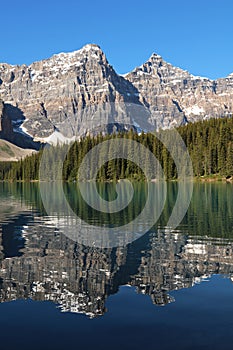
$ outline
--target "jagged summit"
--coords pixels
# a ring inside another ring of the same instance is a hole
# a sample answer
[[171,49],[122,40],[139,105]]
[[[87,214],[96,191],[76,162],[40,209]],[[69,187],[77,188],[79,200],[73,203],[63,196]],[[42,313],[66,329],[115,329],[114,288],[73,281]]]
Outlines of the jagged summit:
[[123,75],[124,76],[126,76],[138,70],[143,70],[146,66],[157,65],[162,64],[160,63],[164,61],[163,60],[162,56],[161,56],[156,53],[152,53],[152,55],[148,58],[146,62],[145,62],[141,65],[134,68],[132,72],[129,72]]
[[97,60],[103,58],[106,62],[106,58],[105,55],[99,46],[95,44],[88,44],[84,46],[81,49],[69,52],[62,52],[55,54],[52,56],[44,60],[32,63],[29,67],[33,67],[32,68],[36,65],[37,66],[42,64],[45,68],[48,64],[49,67],[54,66],[56,70],[56,67],[64,65],[67,69],[69,64],[80,66],[84,59],[92,59]]
[[104,54],[102,50],[99,45],[93,44],[87,44],[80,49],[74,51],[68,52],[61,52],[54,55],[50,58],[55,57],[72,57],[80,55],[86,55],[89,53],[94,53],[102,55]]
[[[94,113],[102,104],[108,104],[112,106],[98,114],[98,122],[100,126],[110,123],[110,114],[116,118],[120,117],[124,125],[137,125],[136,129],[150,130],[145,125],[155,128],[169,128],[189,122],[216,117],[230,116],[233,112],[233,73],[224,79],[213,80],[195,76],[186,71],[167,62],[158,53],[153,53],[146,62],[129,73],[119,76],[108,62],[104,53],[97,44],[87,44],[80,49],[72,52],[62,52],[54,55],[50,58],[27,65],[15,66],[0,63],[0,95],[4,103],[4,125],[8,125],[10,133],[29,135],[34,139],[47,141],[52,139],[55,131],[66,137],[74,137],[68,132],[70,119],[77,119],[78,130],[76,136],[89,132],[89,120],[97,120]],[[128,105],[140,107],[140,115],[137,119],[129,111]],[[84,108],[86,114],[81,115]]]
[[154,52],[153,52],[148,60],[149,61],[153,60],[154,59],[163,59],[161,58],[163,57],[158,54]]
[[89,51],[92,50],[103,52],[100,46],[96,44],[92,43],[90,43],[85,45],[78,51],[85,50]]
[[76,57],[81,56],[87,56],[93,54],[106,56],[99,45],[90,43],[85,45],[81,48],[77,50],[68,52],[59,52],[55,54],[50,57],[43,59],[40,61],[36,61],[28,65],[24,64],[19,65],[19,64],[12,65],[5,62],[1,63],[0,64],[0,69],[4,66],[10,69],[14,67],[29,66],[35,65],[36,63],[41,62],[46,62],[52,60],[52,61],[61,60],[69,60]]

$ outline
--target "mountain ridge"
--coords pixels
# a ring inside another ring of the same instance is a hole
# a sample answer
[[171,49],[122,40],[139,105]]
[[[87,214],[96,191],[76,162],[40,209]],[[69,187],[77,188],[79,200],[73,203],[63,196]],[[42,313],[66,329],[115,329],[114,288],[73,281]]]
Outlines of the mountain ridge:
[[137,130],[152,130],[162,128],[169,128],[204,119],[231,116],[233,112],[233,72],[225,78],[213,80],[203,77],[195,76],[188,72],[167,62],[157,53],[153,53],[144,64],[123,75],[118,74],[109,63],[104,53],[97,44],[87,44],[82,49],[71,52],[56,54],[47,59],[35,62],[29,65],[18,65],[0,64],[0,97],[4,103],[0,111],[2,139],[6,134],[9,141],[17,138],[19,134],[38,142],[46,142],[55,132],[60,134],[66,139],[82,136],[96,128],[100,131],[108,132],[108,124],[114,124],[116,131],[120,124],[127,130],[131,124]]
[[[12,64],[5,61],[1,62],[0,61],[0,65],[7,65],[11,67],[19,67],[26,66],[28,67],[36,63],[49,60],[54,57],[59,56],[66,56],[73,55],[85,49],[85,50],[91,47],[99,49],[104,55],[104,51],[102,50],[100,45],[93,43],[88,43],[84,45],[79,49],[76,49],[72,51],[60,51],[49,56],[41,59],[36,60],[30,63]],[[126,76],[137,68],[139,68],[142,66],[154,56],[156,56],[162,59],[167,63],[175,67],[187,72],[192,76],[198,78],[211,80],[209,81],[215,81],[233,76],[233,71],[227,75],[216,78],[211,78],[206,75],[202,75],[194,74],[190,71],[188,69],[182,68],[182,66],[174,64],[168,60],[164,59],[162,55],[161,55],[155,51],[153,51],[146,61],[140,65],[135,66],[133,69],[124,73],[120,73],[116,71],[117,74],[121,76]]]

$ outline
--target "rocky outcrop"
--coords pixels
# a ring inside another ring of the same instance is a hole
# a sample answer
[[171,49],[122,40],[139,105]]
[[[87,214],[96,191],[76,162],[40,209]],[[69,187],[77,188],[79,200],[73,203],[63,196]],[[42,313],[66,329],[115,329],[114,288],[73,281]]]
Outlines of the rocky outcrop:
[[[120,115],[121,124],[132,125],[132,120],[127,112],[127,104],[132,103],[139,103],[137,91],[133,85],[122,77],[117,74],[109,64],[104,54],[98,46],[94,45],[87,45],[82,49],[72,53],[55,55],[49,59],[40,62],[36,62],[29,66],[10,66],[5,64],[0,66],[0,77],[2,81],[0,92],[5,100],[22,111],[25,118],[23,125],[23,130],[34,137],[41,138],[49,137],[55,130],[60,131],[67,136],[79,135],[89,131],[92,125],[92,116],[95,115],[95,126],[107,125],[117,121],[117,115]],[[98,113],[98,106],[108,105],[105,111],[102,107]]]
[[11,137],[13,133],[13,129],[12,122],[10,117],[7,113],[6,110],[4,103],[1,99],[0,101],[0,136],[1,136],[5,138],[9,138]]
[[14,123],[14,132],[23,132],[35,138],[50,142],[51,135],[59,132],[66,137],[80,136],[92,131],[93,129],[109,131],[106,125],[113,125],[116,129],[120,127],[128,128],[133,126],[137,129],[152,130],[156,128],[168,128],[195,121],[215,117],[231,116],[233,112],[233,73],[224,79],[212,80],[205,78],[192,76],[189,72],[173,66],[163,60],[161,56],[153,54],[146,63],[123,76],[117,74],[107,60],[105,55],[98,45],[90,44],[75,52],[57,54],[48,59],[33,63],[30,65],[12,66],[8,64],[0,64],[0,93],[9,110],[9,114]]
[[140,67],[136,68],[133,72],[129,73],[125,78],[131,82],[139,90],[140,101],[148,107],[151,113],[151,119],[156,122],[157,127],[167,128],[180,125],[184,123],[217,117],[231,116],[233,112],[233,74],[224,79],[219,79],[214,81],[207,78],[192,76],[189,72],[173,66],[163,60],[161,56],[153,54],[147,62]]
[[21,125],[25,119],[21,110],[13,105],[5,103],[0,99],[0,140],[1,145],[0,154],[0,161],[16,161],[28,155],[32,154],[32,150],[39,150],[43,145],[39,142],[34,141],[32,137],[22,130]]
[[3,112],[4,105],[2,100],[0,100],[0,132],[2,132],[2,126]]

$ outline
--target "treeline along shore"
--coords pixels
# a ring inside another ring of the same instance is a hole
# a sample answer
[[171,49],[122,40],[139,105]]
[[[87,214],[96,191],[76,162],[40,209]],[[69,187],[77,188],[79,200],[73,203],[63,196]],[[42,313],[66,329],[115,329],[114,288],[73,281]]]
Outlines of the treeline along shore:
[[[162,167],[166,180],[176,180],[178,175],[175,163],[166,147],[154,133],[138,133],[131,130],[127,132],[121,132],[109,135],[100,134],[93,136],[86,136],[75,142],[71,145],[60,145],[47,147],[17,162],[0,162],[0,181],[37,181],[41,178],[39,169],[42,156],[47,161],[48,167],[48,172],[56,173],[56,164],[61,160],[65,150],[69,148],[68,152],[63,163],[62,177],[64,181],[78,181],[78,169],[85,155],[95,146],[104,141],[116,138],[130,139],[140,143],[151,151],[158,160]],[[176,129],[182,138],[188,150],[192,163],[194,177],[210,177],[231,178],[233,175],[233,117],[214,119],[187,124]],[[128,178],[137,181],[145,180],[145,175],[142,169],[138,165],[131,161],[126,159],[116,158],[105,163],[99,170],[97,176],[97,181],[116,181],[124,178]],[[171,130],[160,131],[165,139],[170,137]],[[149,168],[151,165],[148,158],[148,164],[144,161],[144,166]]]

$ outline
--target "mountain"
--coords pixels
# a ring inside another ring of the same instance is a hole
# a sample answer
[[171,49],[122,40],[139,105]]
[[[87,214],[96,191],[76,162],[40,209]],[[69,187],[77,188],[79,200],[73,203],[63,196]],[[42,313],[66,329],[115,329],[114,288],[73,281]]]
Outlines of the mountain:
[[169,128],[198,120],[233,115],[233,74],[223,79],[212,80],[195,76],[164,61],[160,55],[153,54],[146,63],[123,76],[116,73],[99,46],[92,44],[88,44],[78,51],[57,54],[48,59],[27,65],[15,66],[7,64],[0,64],[0,96],[2,100],[0,104],[0,136],[22,147],[38,149],[41,142],[55,142],[59,139],[62,141],[93,132],[103,131],[110,132],[121,128],[128,129],[132,127],[138,130],[152,130],[160,128]]
[[180,125],[187,122],[194,122],[203,119],[208,119],[212,117],[220,117],[232,115],[233,109],[233,73],[224,79],[211,80],[206,78],[195,76],[186,71],[171,65],[163,60],[161,56],[153,54],[148,61],[125,76],[139,91],[139,99],[150,111],[152,120],[156,122],[157,127],[168,128]]

